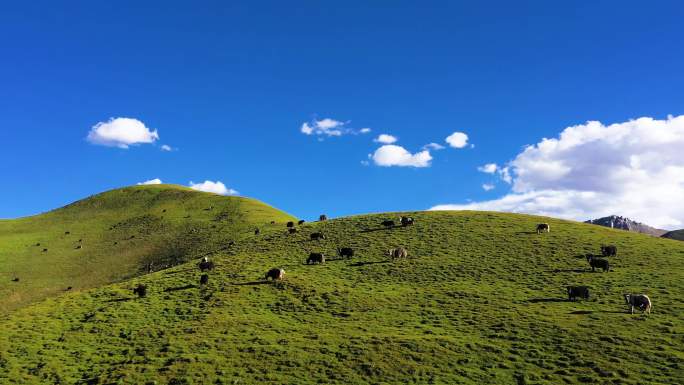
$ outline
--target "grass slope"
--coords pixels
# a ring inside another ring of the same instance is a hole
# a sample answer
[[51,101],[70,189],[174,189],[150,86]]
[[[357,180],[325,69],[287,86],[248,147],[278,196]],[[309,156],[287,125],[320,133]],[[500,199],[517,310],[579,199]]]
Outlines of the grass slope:
[[668,232],[662,235],[663,238],[666,238],[675,240],[684,241],[684,229],[680,230],[676,230]]
[[10,310],[64,291],[71,286],[73,290],[96,287],[108,283],[116,282],[147,272],[147,266],[151,261],[153,270],[187,261],[191,256],[203,251],[205,245],[212,247],[252,233],[254,228],[274,220],[281,222],[292,219],[292,217],[255,200],[204,193],[178,186],[166,185],[129,187],[102,193],[48,213],[20,219],[0,221],[0,313]]
[[[0,383],[175,384],[348,384],[352,383],[517,384],[548,383],[682,384],[684,377],[683,243],[591,225],[523,215],[480,212],[411,212],[417,222],[413,227],[384,230],[379,223],[390,215],[359,216],[302,225],[296,235],[286,234],[284,226],[251,237],[212,257],[218,265],[206,287],[198,287],[199,270],[192,263],[81,293],[71,293],[18,310],[0,320]],[[611,259],[614,272],[590,273],[582,254],[596,252],[602,243],[617,244],[620,256]],[[653,299],[653,314],[648,317],[626,314],[621,293],[645,292]],[[309,251],[322,251],[331,256],[337,246],[352,246],[358,255],[348,260],[329,259],[325,265],[303,265]],[[591,287],[592,299],[586,302],[566,302],[565,285],[582,283]],[[285,267],[287,280],[273,284],[260,281],[267,268]],[[413,258],[389,262],[382,251],[405,245]],[[133,298],[130,288],[137,283],[148,284],[147,298]],[[551,223],[552,233],[539,235],[532,231],[540,220]],[[323,231],[328,238],[319,242],[308,240],[311,232]]]

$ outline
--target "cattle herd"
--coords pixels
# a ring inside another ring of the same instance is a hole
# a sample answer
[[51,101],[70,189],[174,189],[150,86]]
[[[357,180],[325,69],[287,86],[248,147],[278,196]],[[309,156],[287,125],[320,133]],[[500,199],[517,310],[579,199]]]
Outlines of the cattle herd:
[[[610,272],[610,264],[607,257],[613,257],[617,256],[617,247],[614,245],[603,245],[600,247],[601,255],[597,256],[592,254],[587,254],[586,259],[593,273],[597,268],[605,272]],[[652,306],[650,299],[646,294],[623,294],[627,305],[630,306],[630,311],[633,315],[635,307],[646,314],[650,314]],[[579,298],[586,300],[590,299],[590,289],[586,286],[569,286],[566,288],[569,301],[573,301]],[[547,223],[539,223],[536,228],[537,235],[546,232],[550,233],[550,225]]]
[[[591,254],[586,255],[586,259],[593,273],[598,269],[604,272],[610,272],[610,264],[607,257],[617,257],[617,247],[613,245],[601,245],[600,250],[602,255],[598,256]],[[633,315],[635,307],[646,314],[650,314],[652,306],[650,298],[644,294],[631,294],[624,294],[625,301]],[[578,299],[590,300],[590,288],[586,286],[566,286],[568,301],[574,301]],[[388,249],[386,254],[392,261],[409,257],[408,249],[402,247]],[[279,267],[268,270],[265,274],[264,280],[279,281],[285,279],[285,270]],[[326,258],[322,252],[311,252],[306,260],[306,265],[325,264]],[[202,273],[213,270],[215,266],[207,257],[203,257],[197,265]],[[353,249],[349,247],[337,247],[337,253],[340,258],[352,258],[355,254]],[[143,284],[138,284],[132,291],[140,297],[145,297],[148,288]],[[411,217],[401,216],[398,222],[400,226],[405,227],[413,225],[415,220]],[[550,233],[550,225],[546,223],[541,223],[536,226],[536,234]],[[321,230],[310,234],[310,240],[317,241],[327,239]],[[397,222],[393,220],[384,220],[379,224],[387,229],[395,227]],[[294,221],[289,221],[285,224],[289,234],[293,234],[297,232]],[[200,285],[207,285],[209,278],[208,274],[202,274],[200,278]],[[327,221],[327,215],[320,215],[319,221]],[[254,233],[258,235],[261,231],[257,228]],[[305,222],[301,220],[296,223],[300,225]]]

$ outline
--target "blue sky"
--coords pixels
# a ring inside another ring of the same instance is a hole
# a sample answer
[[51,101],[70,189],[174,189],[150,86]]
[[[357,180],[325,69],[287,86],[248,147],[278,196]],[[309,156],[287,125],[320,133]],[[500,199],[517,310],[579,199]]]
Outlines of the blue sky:
[[[614,192],[584,183],[586,172],[568,172],[586,153],[534,154],[554,171],[519,158],[525,146],[558,137],[566,127],[581,125],[583,132],[594,132],[585,122],[618,123],[622,133],[649,132],[648,121],[635,129],[630,120],[649,116],[677,135],[667,148],[681,144],[679,115],[684,114],[684,34],[680,25],[684,7],[675,2],[600,1],[574,2],[310,2],[120,2],[41,2],[2,4],[0,17],[0,168],[4,180],[0,195],[0,217],[11,218],[45,211],[98,192],[157,178],[169,184],[214,181],[307,219],[324,212],[332,216],[381,211],[420,210],[442,205],[539,213],[578,219],[616,211],[667,227],[684,227],[684,209],[673,213],[665,208],[652,215],[656,201],[638,201],[642,211],[631,211],[635,197],[620,195],[621,203],[605,209],[607,196],[627,187],[638,177],[616,180]],[[635,149],[629,140],[617,145],[607,135],[587,141],[586,152],[598,143],[630,156],[624,158],[643,183],[665,183],[676,196],[684,160],[672,150],[667,158],[649,159],[659,146]],[[135,118],[160,139],[120,148],[86,140],[93,127],[112,118]],[[399,138],[395,144],[414,154],[431,141],[447,147],[440,150],[429,149],[431,161],[424,167],[378,165],[371,157],[384,144],[373,141],[382,133]],[[300,127],[328,119],[343,123],[341,136],[305,135]],[[611,178],[622,165],[605,156],[591,159],[605,166],[595,179]],[[452,148],[444,140],[455,132],[468,134],[468,146]],[[665,176],[634,162],[635,157],[675,171]],[[477,170],[488,162],[498,164],[493,174]],[[548,202],[561,196],[576,197],[548,207]],[[511,174],[507,182],[500,177],[505,166]],[[500,199],[520,200],[510,206]]]

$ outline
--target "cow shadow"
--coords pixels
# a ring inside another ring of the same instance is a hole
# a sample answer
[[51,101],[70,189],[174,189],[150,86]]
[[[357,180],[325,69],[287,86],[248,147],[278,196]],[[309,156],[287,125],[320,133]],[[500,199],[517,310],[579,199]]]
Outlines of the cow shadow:
[[135,297],[130,297],[126,298],[122,298],[112,299],[104,301],[106,303],[112,303],[123,302],[133,300],[137,298]]
[[532,298],[534,299],[529,299],[524,302],[531,303],[550,303],[567,302],[571,302],[566,298]]
[[589,269],[585,269],[579,268],[577,269],[555,269],[550,271],[550,272],[555,273],[591,273],[591,270]]
[[535,234],[536,236],[537,232],[535,231],[518,231],[520,232],[516,232],[515,235],[531,235]]
[[262,281],[255,281],[238,283],[234,283],[231,285],[238,286],[248,286],[261,285],[268,284],[272,281],[264,280]]
[[197,286],[192,284],[182,286],[169,288],[164,289],[164,292],[172,292],[190,289],[195,288],[197,288]]

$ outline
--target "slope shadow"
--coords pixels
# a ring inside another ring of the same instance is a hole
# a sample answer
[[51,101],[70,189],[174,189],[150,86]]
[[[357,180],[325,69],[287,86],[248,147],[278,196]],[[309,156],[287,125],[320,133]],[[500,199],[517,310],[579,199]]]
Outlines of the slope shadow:
[[164,292],[171,292],[189,289],[198,287],[192,284],[188,284],[183,286],[177,287],[168,288],[164,289]]

